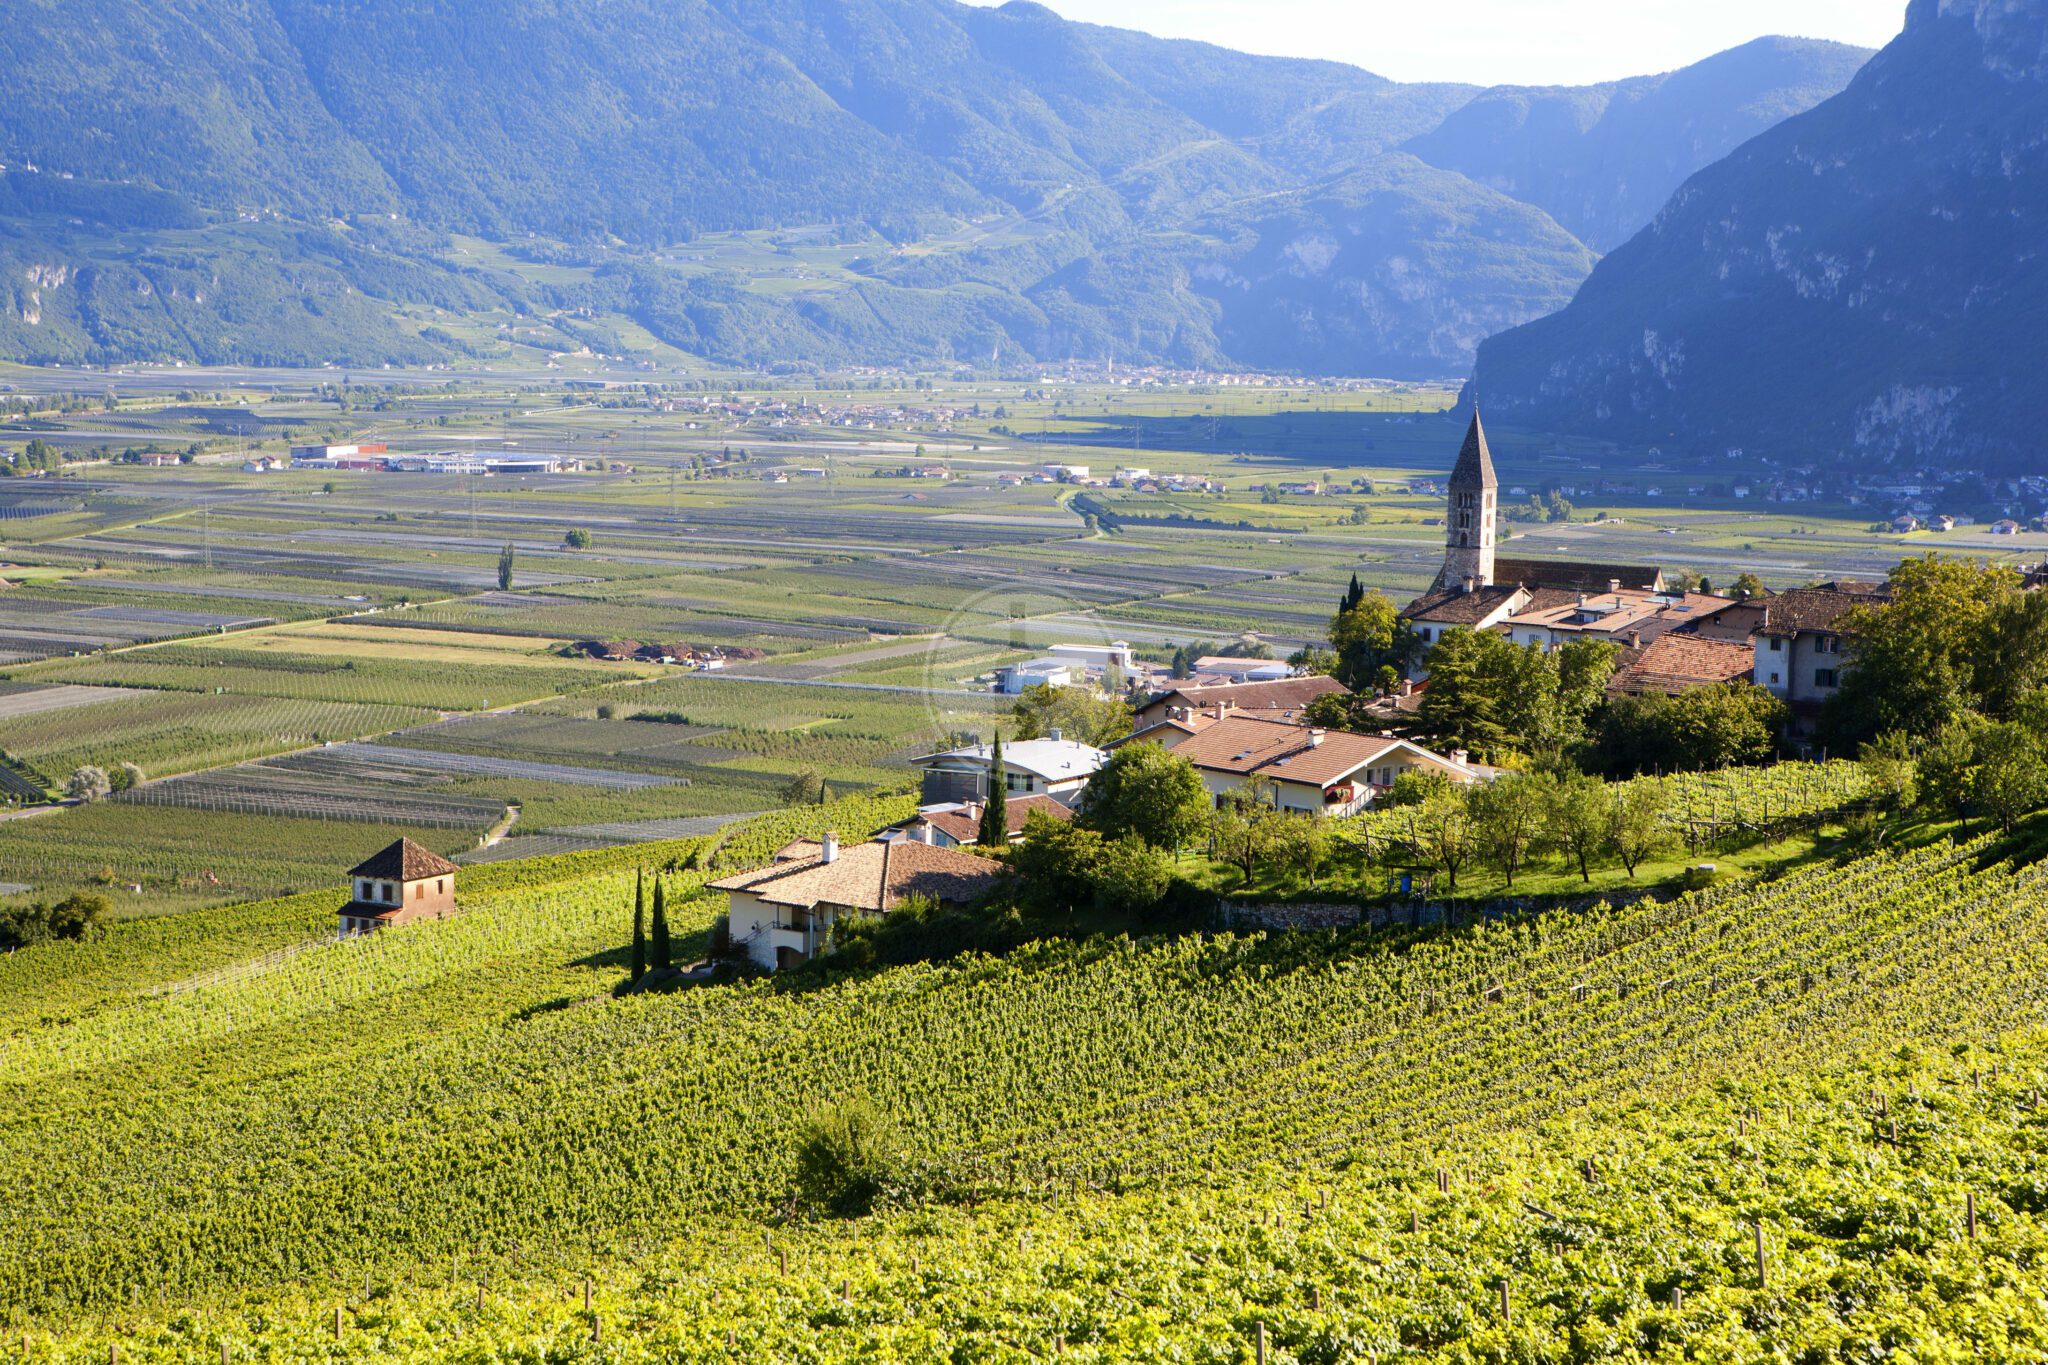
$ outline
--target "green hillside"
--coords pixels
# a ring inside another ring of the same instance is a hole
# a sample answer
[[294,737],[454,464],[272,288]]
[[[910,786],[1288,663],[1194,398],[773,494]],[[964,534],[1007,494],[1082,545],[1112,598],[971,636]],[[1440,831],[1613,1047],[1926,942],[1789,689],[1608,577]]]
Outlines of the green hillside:
[[[2048,871],[2016,845],[1922,829],[1894,850],[1836,855],[1674,899],[1380,931],[1050,939],[1010,952],[890,968],[823,967],[768,981],[623,994],[634,860],[666,864],[679,960],[699,955],[719,904],[689,895],[719,864],[746,865],[802,830],[869,828],[908,805],[873,799],[769,817],[723,837],[465,871],[463,916],[350,943],[319,942],[328,909],[317,896],[116,926],[100,941],[29,948],[0,960],[0,1221],[0,1304],[34,1360],[240,1358],[977,1359],[1251,1360],[1262,1323],[1273,1360],[1882,1357],[1889,1351],[2016,1358],[2048,1340],[2035,1263],[2043,1244],[2037,1094],[2048,1046],[2028,1036],[2047,997]],[[813,1115],[848,1103],[873,1106],[902,1134],[901,1198],[870,1218],[790,1221],[797,1141]],[[598,1342],[574,1288],[595,1278]]]
[[[475,340],[538,314],[582,316],[589,331],[566,339],[614,355],[629,332],[730,365],[834,365],[1070,357],[1432,377],[1466,368],[1479,335],[1554,311],[1589,270],[1593,255],[1514,182],[1516,165],[1585,154],[1522,139],[1488,154],[1489,189],[1442,159],[1427,176],[1385,154],[1441,125],[1478,92],[1458,84],[1402,85],[1339,63],[1261,57],[1070,22],[1026,0],[991,8],[934,0],[623,0],[583,5],[386,0],[193,0],[175,6],[35,0],[0,33],[0,56],[21,78],[0,124],[0,359],[355,365],[505,357]],[[1769,121],[1833,92],[1848,75],[1842,51],[1794,43],[1771,59],[1725,53],[1722,79],[1670,83],[1662,117],[1693,131],[1670,166],[1580,178],[1597,201],[1655,195]],[[736,272],[708,265],[707,238],[767,232],[775,258]],[[484,265],[465,242],[479,239],[504,255]]]

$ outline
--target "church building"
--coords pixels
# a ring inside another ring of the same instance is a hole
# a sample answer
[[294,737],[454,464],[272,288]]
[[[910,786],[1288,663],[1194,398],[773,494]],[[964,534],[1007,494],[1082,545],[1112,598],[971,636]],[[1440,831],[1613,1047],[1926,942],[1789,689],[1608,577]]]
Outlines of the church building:
[[[1499,521],[1499,483],[1476,406],[1449,481],[1443,565],[1430,589],[1408,605],[1401,615],[1414,629],[1425,651],[1451,629],[1512,629],[1511,622],[1524,615],[1573,608],[1567,615],[1588,614],[1595,626],[1607,613],[1658,600],[1660,625],[1669,617],[1663,574],[1657,567],[1502,557],[1497,552]],[[1422,677],[1419,659],[1412,669],[1414,677]],[[1640,623],[1644,613],[1634,610],[1629,615]]]

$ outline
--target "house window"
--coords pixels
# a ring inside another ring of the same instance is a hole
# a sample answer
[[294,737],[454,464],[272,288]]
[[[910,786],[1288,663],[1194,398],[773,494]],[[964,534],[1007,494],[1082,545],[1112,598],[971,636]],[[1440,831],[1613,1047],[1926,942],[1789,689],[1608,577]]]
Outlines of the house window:
[[1771,652],[1782,652],[1783,642],[1781,638],[1777,637],[1771,637],[1769,641],[1769,648]]
[[1832,668],[1816,668],[1814,677],[1816,687],[1831,688],[1837,687],[1837,670]]
[[1780,682],[1780,676],[1778,672],[1771,672],[1769,675],[1769,683],[1772,685],[1778,685]]
[[445,878],[437,879],[436,888],[437,894],[444,893],[446,888],[445,885]]
[[1030,790],[1031,779],[1029,775],[1005,771],[1005,791],[1010,792],[1026,792]]
[[423,899],[425,892],[425,885],[423,881],[415,885],[415,900]]
[[1823,654],[1836,654],[1839,649],[1839,638],[1831,635],[1822,635],[1817,638],[1815,648],[1816,653]]

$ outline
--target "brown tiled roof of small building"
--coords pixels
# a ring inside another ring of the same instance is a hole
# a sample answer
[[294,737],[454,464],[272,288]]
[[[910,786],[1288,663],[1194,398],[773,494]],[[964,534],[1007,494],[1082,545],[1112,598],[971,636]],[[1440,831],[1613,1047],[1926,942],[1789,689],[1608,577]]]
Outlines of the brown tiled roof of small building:
[[1367,765],[1401,742],[1390,737],[1363,735],[1347,731],[1326,731],[1244,717],[1227,717],[1180,743],[1173,751],[1199,768],[1314,785],[1330,784]]
[[1654,692],[1674,694],[1688,687],[1745,680],[1754,672],[1754,650],[1749,644],[1678,633],[1665,633],[1652,640],[1612,675],[1609,692],[1639,694]]
[[429,877],[451,875],[459,871],[455,864],[407,838],[400,838],[350,870],[348,876],[400,881],[413,881]]
[[959,904],[974,900],[994,887],[1003,870],[999,863],[957,850],[907,841],[867,842],[844,847],[829,864],[821,856],[792,860],[745,872],[710,883],[710,889],[748,892],[767,903],[804,908],[824,904],[880,912],[894,908],[906,895],[921,894],[942,902]]
[[1840,632],[1840,619],[1854,608],[1872,606],[1886,600],[1882,594],[1865,591],[1843,591],[1833,587],[1789,589],[1768,599],[1764,605],[1764,618],[1757,632],[1767,636],[1791,637],[1803,632]]
[[1232,710],[1297,710],[1324,695],[1349,693],[1344,685],[1327,676],[1315,675],[1267,681],[1204,686],[1178,686],[1151,698],[1139,709],[1148,710],[1163,702],[1194,708],[1210,707],[1226,701]]
[[1459,587],[1433,591],[1414,600],[1401,614],[1408,620],[1424,620],[1436,624],[1475,626],[1510,603],[1523,590],[1514,583],[1496,583],[1465,592]]
[[1547,588],[1594,592],[1606,591],[1611,582],[1618,580],[1623,588],[1649,589],[1661,581],[1661,570],[1652,566],[1629,565],[1574,561],[1555,561],[1513,557],[1497,557],[1493,579],[1496,584],[1519,583],[1531,588]]
[[[1014,836],[1022,830],[1030,814],[1036,811],[1061,822],[1073,818],[1073,809],[1050,795],[1006,796],[1005,805],[1006,835]],[[980,835],[980,806],[970,803],[968,810],[932,812],[919,818],[964,844],[976,844]]]

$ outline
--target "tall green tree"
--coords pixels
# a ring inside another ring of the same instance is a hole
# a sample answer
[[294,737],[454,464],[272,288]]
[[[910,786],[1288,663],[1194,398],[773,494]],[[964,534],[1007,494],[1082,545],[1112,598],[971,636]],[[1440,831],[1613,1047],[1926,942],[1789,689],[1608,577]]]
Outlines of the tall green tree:
[[1550,789],[1545,822],[1546,835],[1553,845],[1576,863],[1584,881],[1589,882],[1592,859],[1606,844],[1610,827],[1610,807],[1604,784],[1597,779],[1583,774],[1569,772],[1561,775]]
[[1480,858],[1501,871],[1510,892],[1517,874],[1542,844],[1553,778],[1543,773],[1510,773],[1472,789],[1469,799]]
[[1134,716],[1129,702],[1119,697],[1106,696],[1092,688],[1037,684],[1020,693],[1012,708],[1016,739],[1027,740],[1048,737],[1053,730],[1059,730],[1063,738],[1098,747],[1130,733]]
[[637,982],[643,978],[647,970],[647,942],[646,938],[644,870],[636,870],[634,901],[631,980]]
[[497,582],[500,590],[509,591],[513,587],[516,557],[514,545],[509,541],[504,544],[498,561]]
[[1002,736],[998,727],[992,740],[988,790],[981,813],[977,842],[984,847],[998,848],[1008,846],[1008,827],[1006,778],[1003,765]]
[[1469,790],[1463,786],[1447,783],[1432,792],[1419,804],[1403,807],[1403,841],[1418,860],[1449,877],[1449,890],[1457,890],[1459,874],[1478,851],[1479,830],[1473,815]]
[[1899,563],[1890,577],[1891,600],[1851,610],[1840,624],[1846,652],[1842,685],[1823,713],[1822,736],[1832,747],[1845,752],[1888,729],[1932,736],[1975,709],[1992,711],[2011,703],[2000,674],[2023,680],[2048,668],[2048,632],[2036,630],[2036,610],[2012,605],[2021,592],[2021,577],[2014,571],[1931,554]]
[[1185,759],[1155,742],[1121,744],[1090,780],[1084,792],[1079,818],[1085,825],[1111,837],[1129,833],[1155,848],[1176,851],[1200,834],[1213,804],[1198,771]]
[[1662,782],[1639,781],[1616,786],[1613,790],[1608,818],[1607,843],[1623,864],[1629,877],[1634,878],[1638,866],[1649,857],[1669,844],[1672,834],[1663,817],[1669,800]]
[[1396,678],[1411,660],[1416,641],[1409,626],[1401,620],[1393,602],[1381,592],[1361,593],[1358,599],[1335,614],[1328,629],[1330,648],[1337,658],[1336,679],[1355,691],[1384,686],[1390,674]]
[[658,970],[667,971],[673,967],[670,933],[666,910],[665,881],[657,876],[654,883],[652,921],[652,945],[653,967]]

